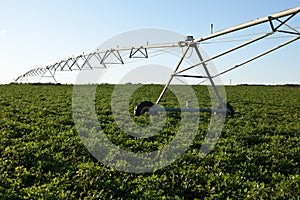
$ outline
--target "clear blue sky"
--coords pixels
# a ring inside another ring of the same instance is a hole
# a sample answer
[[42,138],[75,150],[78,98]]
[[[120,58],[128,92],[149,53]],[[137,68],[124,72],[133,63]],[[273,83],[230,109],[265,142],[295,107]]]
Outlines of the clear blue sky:
[[[196,38],[210,33],[210,24],[214,24],[215,31],[229,27],[300,5],[300,0],[204,0],[154,0],[150,1],[142,0],[109,0],[105,1],[88,0],[84,1],[74,0],[46,0],[42,1],[36,0],[12,0],[8,1],[0,0],[0,84],[12,82],[18,76],[35,67],[42,67],[69,56],[91,51],[104,41],[117,34],[139,28],[152,27],[169,29],[185,34],[193,34]],[[277,52],[223,77],[226,85],[231,78],[234,83],[300,83],[300,41],[299,41]],[[300,15],[293,21],[300,26]],[[213,54],[212,50],[207,50],[209,55]]]

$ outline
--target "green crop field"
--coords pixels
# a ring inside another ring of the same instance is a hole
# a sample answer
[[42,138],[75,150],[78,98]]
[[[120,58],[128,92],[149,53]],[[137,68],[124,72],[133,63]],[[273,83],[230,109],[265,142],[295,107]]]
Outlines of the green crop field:
[[[164,168],[145,173],[132,173],[122,172],[104,165],[90,154],[86,149],[76,129],[73,118],[72,105],[73,85],[49,86],[22,85],[0,85],[0,199],[191,199],[195,198],[202,199],[299,199],[300,193],[300,87],[274,86],[226,86],[227,98],[235,110],[235,116],[227,116],[221,135],[212,151],[203,158],[199,158],[199,151],[210,120],[210,115],[206,113],[201,113],[198,131],[193,143],[179,159]],[[144,139],[138,139],[130,137],[119,128],[115,122],[110,107],[113,85],[98,85],[96,99],[96,111],[99,122],[104,132],[110,140],[121,148],[135,152],[148,152],[163,148],[175,135],[180,117],[175,113],[169,114],[165,125],[158,135]],[[148,85],[140,88],[134,93],[129,105],[131,111],[140,100],[154,100],[161,90],[161,86],[153,85]],[[193,86],[201,106],[210,106],[210,100],[206,86]],[[178,103],[170,91],[162,101],[162,105],[178,106]],[[149,117],[145,116],[137,117],[131,116],[135,122],[141,125],[149,123]]]

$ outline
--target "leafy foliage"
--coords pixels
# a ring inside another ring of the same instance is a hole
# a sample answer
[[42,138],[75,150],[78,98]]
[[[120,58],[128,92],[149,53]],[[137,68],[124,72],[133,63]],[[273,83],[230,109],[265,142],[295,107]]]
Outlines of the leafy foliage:
[[[226,87],[228,101],[232,104],[236,111],[234,116],[227,118],[222,134],[214,150],[203,159],[199,158],[199,152],[210,118],[209,114],[201,113],[198,133],[192,145],[182,157],[167,167],[151,173],[137,174],[121,172],[106,167],[94,158],[90,154],[85,148],[76,131],[73,120],[72,111],[72,93],[73,87],[69,85],[61,86],[1,85],[0,92],[0,199],[130,199],[134,198],[143,199],[227,199],[297,199],[300,195],[300,159],[300,88],[294,87],[242,86]],[[96,110],[99,122],[110,140],[122,148],[137,152],[151,151],[162,148],[174,137],[178,121],[181,117],[174,113],[170,115],[161,133],[154,137],[143,139],[136,139],[127,135],[120,130],[115,122],[111,112],[110,100],[114,85],[99,85],[96,96]],[[134,94],[129,106],[131,111],[138,102],[145,100],[155,100],[161,90],[161,86],[150,85],[139,88]],[[210,101],[206,86],[193,86],[201,106],[210,106]],[[161,104],[167,106],[178,106],[178,102],[169,90]],[[131,116],[135,121],[141,125],[149,123],[149,119],[145,116],[138,118]]]

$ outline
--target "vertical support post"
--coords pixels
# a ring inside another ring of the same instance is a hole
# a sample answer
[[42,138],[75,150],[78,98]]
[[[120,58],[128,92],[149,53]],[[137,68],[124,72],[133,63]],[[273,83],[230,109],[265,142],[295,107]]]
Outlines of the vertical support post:
[[174,72],[175,74],[183,61],[190,47],[190,45],[189,45],[184,52],[176,66],[173,72],[173,74],[171,74],[169,79],[167,83],[161,93],[156,102],[156,104],[158,104],[166,91],[172,80],[174,76]]
[[205,62],[203,62],[204,60],[201,54],[197,45],[197,43],[193,43],[192,46],[195,50],[205,71],[210,82],[217,97],[220,105],[221,106],[223,107],[224,105],[224,103],[220,94],[218,90],[208,69]]

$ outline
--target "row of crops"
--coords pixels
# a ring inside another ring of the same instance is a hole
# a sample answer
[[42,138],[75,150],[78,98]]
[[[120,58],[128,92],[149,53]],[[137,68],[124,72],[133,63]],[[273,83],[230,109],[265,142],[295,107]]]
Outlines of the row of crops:
[[[199,157],[199,152],[210,121],[210,114],[201,113],[197,134],[188,150],[178,159],[170,165],[152,172],[142,173],[127,173],[105,166],[88,152],[79,136],[73,118],[72,105],[73,85],[49,86],[20,85],[0,85],[0,199],[161,199],[269,199],[298,199],[300,194],[300,87],[264,86],[226,86],[227,99],[235,109],[235,116],[227,116],[221,135],[212,151],[203,158]],[[168,117],[163,128],[158,135],[149,138],[139,139],[129,136],[119,128],[111,111],[111,96],[114,85],[98,85],[95,103],[97,117],[103,131],[113,143],[126,150],[136,152],[148,152],[161,149],[170,142],[176,133],[180,116],[172,112]],[[162,87],[158,85],[148,85],[139,88],[134,94],[129,103],[130,111],[141,100],[155,100]],[[205,107],[210,106],[210,100],[206,86],[194,86],[194,91],[199,99],[200,105]],[[169,90],[162,101],[162,105],[178,106],[178,102]],[[149,116],[136,117],[131,116],[136,123],[141,125],[149,123]]]

